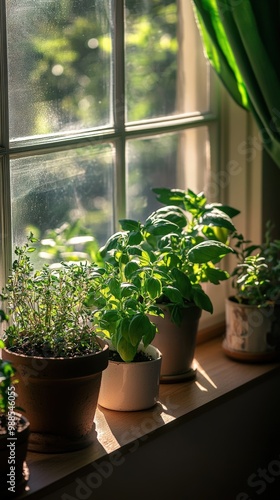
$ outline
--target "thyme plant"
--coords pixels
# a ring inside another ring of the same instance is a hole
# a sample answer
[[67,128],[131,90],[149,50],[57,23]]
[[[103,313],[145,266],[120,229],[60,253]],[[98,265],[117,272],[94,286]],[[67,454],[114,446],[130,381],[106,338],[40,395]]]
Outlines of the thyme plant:
[[102,271],[93,264],[81,263],[62,263],[54,268],[46,264],[40,269],[35,271],[29,255],[36,249],[31,245],[36,241],[31,233],[25,245],[15,248],[16,259],[13,264],[12,271],[5,288],[0,297],[7,305],[6,313],[9,318],[9,325],[5,331],[4,338],[6,346],[11,350],[29,355],[49,357],[68,357],[86,354],[100,350],[90,319],[93,312],[86,304],[89,289],[97,285],[102,278]]

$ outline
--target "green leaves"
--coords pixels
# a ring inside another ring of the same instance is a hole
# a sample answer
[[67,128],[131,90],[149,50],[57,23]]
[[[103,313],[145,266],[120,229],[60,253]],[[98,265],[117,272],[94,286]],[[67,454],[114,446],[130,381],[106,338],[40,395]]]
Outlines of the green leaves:
[[116,278],[110,278],[108,281],[108,286],[111,294],[118,299],[120,298],[121,294],[121,286],[119,282]]
[[194,247],[188,252],[188,257],[192,263],[197,263],[201,263],[199,264],[206,263],[211,261],[213,262],[217,262],[223,258],[223,257],[229,253],[233,253],[232,249],[226,245],[220,242],[209,240],[211,241],[204,241],[198,244]]
[[212,203],[206,205],[205,208],[207,210],[217,209],[223,212],[228,215],[231,219],[236,216],[240,214],[240,210],[237,209],[233,207],[219,203]]
[[[123,265],[118,259],[118,267],[112,266],[111,259],[109,264],[105,263],[106,273],[102,277],[103,281],[102,286],[95,291],[95,305],[99,300],[101,305],[93,315],[93,322],[96,330],[100,335],[111,339],[113,344],[124,361],[128,363],[132,361],[141,342],[146,346],[152,341],[156,332],[156,327],[150,320],[147,315],[148,311],[159,312],[158,308],[152,304],[161,293],[161,283],[159,279],[153,276],[153,269],[148,265],[143,265],[143,262],[149,261],[149,255],[144,249],[140,255],[133,255],[131,260]],[[100,302],[101,297],[105,303]]]
[[[8,319],[7,315],[6,314],[3,310],[0,309],[0,322],[7,321]],[[1,298],[4,296],[0,295],[0,299]]]
[[203,291],[201,287],[194,287],[193,290],[193,299],[195,304],[200,308],[212,314],[213,312],[213,306],[211,301],[207,294]]
[[166,205],[174,204],[183,208],[185,208],[185,204],[184,203],[186,196],[185,191],[177,189],[161,188],[153,188],[152,190],[156,195],[157,200]]
[[183,211],[179,208],[175,206],[170,206],[161,208],[154,212],[147,218],[145,223],[143,226],[143,231],[149,235],[156,236],[164,236],[171,233],[176,233],[180,232],[185,227],[187,223],[187,219]]
[[233,252],[227,243],[231,234],[235,229],[230,216],[237,215],[238,211],[233,208],[216,203],[208,204],[203,192],[197,194],[190,190],[184,191],[179,189],[155,188],[156,198],[165,205],[151,213],[143,223],[130,219],[122,219],[120,223],[123,230],[110,237],[104,247],[103,258],[111,267],[111,276],[108,280],[108,292],[105,296],[107,305],[103,307],[104,313],[107,307],[118,310],[119,320],[115,323],[107,326],[116,345],[120,347],[126,359],[130,359],[134,351],[133,347],[152,338],[155,333],[155,326],[146,320],[147,314],[162,315],[162,310],[156,305],[163,301],[170,310],[172,320],[179,324],[182,317],[183,308],[195,303],[199,308],[212,313],[213,309],[212,302],[200,285],[204,282],[218,284],[230,276],[227,272],[218,268],[217,263],[229,253]]
[[171,272],[172,276],[175,280],[176,286],[179,291],[184,298],[190,300],[192,299],[192,286],[191,282],[189,278],[185,273],[180,270],[176,268],[173,268]]
[[163,315],[158,305],[162,301],[169,307],[173,321],[179,323],[185,306],[196,304],[200,308],[212,313],[213,307],[210,299],[202,289],[201,283],[206,282],[217,284],[229,276],[227,272],[216,267],[217,263],[232,250],[226,243],[234,228],[230,215],[235,210],[218,204],[208,204],[204,194],[174,189],[156,188],[155,192],[159,201],[167,204],[149,215],[144,223],[130,219],[120,219],[121,230],[112,235],[98,252],[101,265],[62,262],[59,268],[55,269],[45,266],[35,273],[28,256],[33,247],[28,245],[16,250],[17,258],[13,266],[13,275],[7,285],[8,303],[7,313],[12,315],[13,325],[7,329],[7,339],[12,344],[25,342],[31,327],[30,345],[47,345],[49,351],[55,350],[57,356],[64,354],[76,344],[79,351],[85,344],[88,349],[96,334],[110,339],[124,361],[131,362],[140,344],[148,345],[154,337],[157,329],[147,315]]
[[[47,265],[35,271],[30,261],[29,254],[33,247],[29,247],[29,238],[28,243],[21,247],[17,247],[17,257],[5,288],[5,293],[1,294],[2,298],[6,303],[7,312],[11,321],[4,333],[5,346],[12,347],[25,354],[49,357],[68,357],[86,354],[98,350],[95,336],[90,320],[92,313],[92,307],[104,305],[104,298],[98,291],[102,283],[105,270],[94,264],[70,262],[62,262],[57,266],[53,268]],[[117,286],[112,281],[111,286],[112,290],[117,290]]]
[[117,309],[110,310],[106,310],[106,308],[102,316],[103,324],[105,324],[107,323],[106,327],[110,328],[110,325],[117,323],[119,320],[119,313]]
[[134,295],[132,294],[136,294],[138,293],[137,288],[134,284],[128,283],[121,283],[120,286],[121,294],[121,298],[130,297]]
[[203,193],[196,194],[191,190],[189,189],[186,191],[178,189],[160,188],[154,188],[153,191],[156,194],[157,200],[167,205],[173,204],[186,210],[193,214],[198,214],[206,203],[206,198]]
[[200,222],[203,226],[210,226],[219,227],[227,229],[232,232],[235,231],[235,227],[232,222],[230,218],[227,214],[222,211],[217,209],[218,208],[215,208],[210,211],[206,211],[201,217]]
[[135,232],[139,231],[141,226],[141,224],[137,221],[130,219],[120,219],[119,222],[121,226],[124,231]]
[[183,210],[175,205],[168,205],[168,206],[160,208],[156,211],[151,214],[147,219],[146,223],[144,226],[146,229],[148,223],[152,222],[153,224],[158,221],[166,221],[170,222],[178,227],[182,229],[187,225],[187,219],[185,214]]
[[127,362],[131,362],[134,358],[141,341],[143,341],[144,348],[151,343],[156,333],[156,327],[149,319],[147,315],[139,312],[140,313],[134,313],[131,317],[127,316],[123,317],[120,321],[116,332],[113,336],[114,344],[123,361]]
[[148,220],[146,224],[145,225],[145,231],[150,234],[155,235],[153,236],[165,235],[171,232],[175,232],[178,230],[178,226],[175,224],[171,222],[166,219],[161,219],[157,220],[156,219],[152,220]]
[[109,238],[104,246],[100,248],[100,253],[103,258],[105,256],[107,252],[109,252],[113,249],[114,249],[118,248],[122,241],[124,241],[125,235],[126,234],[121,231],[118,232],[114,234]]
[[205,274],[206,276],[208,281],[214,284],[218,285],[221,282],[219,281],[223,281],[229,278],[230,274],[226,271],[211,267],[207,267],[205,270]]
[[237,264],[232,273],[233,281],[233,286],[236,290],[236,299],[240,302],[250,305],[265,306],[269,303],[274,303],[279,301],[280,297],[280,266],[279,262],[280,250],[280,240],[273,239],[272,234],[274,227],[271,223],[271,221],[267,221],[264,242],[258,245],[254,244],[249,240],[244,238],[242,234],[235,233],[233,239],[235,243],[235,252],[237,260]]
[[154,300],[159,297],[162,293],[162,285],[160,280],[153,277],[148,277],[146,282],[145,284],[147,292],[151,298],[152,299]]
[[134,260],[130,260],[126,265],[124,269],[124,272],[125,278],[129,280],[140,268],[140,265]]
[[137,351],[137,350],[136,346],[133,346],[130,341],[127,340],[123,337],[121,337],[116,346],[118,352],[124,362],[129,362],[133,361],[134,358]]
[[183,305],[183,299],[182,295],[178,289],[173,286],[169,285],[167,286],[163,286],[162,289],[163,294],[167,297],[170,301],[171,302]]
[[138,313],[134,315],[130,321],[129,326],[129,337],[130,341],[133,346],[138,346],[138,345],[142,338],[144,333],[145,333],[150,330],[150,322],[148,318],[145,314],[142,313]]
[[[259,254],[248,256],[244,259],[244,262],[238,265],[239,270],[238,277],[235,284],[237,285],[239,298],[248,302],[252,305],[263,304],[270,300],[276,300],[277,296],[273,296],[263,292],[264,290],[268,290],[271,285],[270,275],[270,271],[264,257]],[[279,286],[277,286],[277,291],[279,295]],[[275,283],[272,284],[275,288]]]

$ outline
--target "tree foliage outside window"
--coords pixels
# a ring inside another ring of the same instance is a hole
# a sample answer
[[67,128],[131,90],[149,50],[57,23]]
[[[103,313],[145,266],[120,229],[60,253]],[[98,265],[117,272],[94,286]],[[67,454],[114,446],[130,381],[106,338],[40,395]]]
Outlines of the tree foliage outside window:
[[[57,233],[66,225],[77,228],[84,234],[92,234],[101,245],[116,227],[118,218],[126,216],[141,219],[158,206],[150,188],[159,186],[199,189],[196,185],[186,185],[186,158],[190,153],[197,161],[187,167],[191,171],[197,169],[197,163],[204,162],[205,172],[209,169],[209,133],[207,121],[191,130],[189,119],[195,119],[210,109],[189,98],[189,108],[183,107],[180,93],[191,95],[189,81],[197,81],[196,94],[209,96],[209,82],[204,58],[190,3],[183,0],[137,0],[41,0],[37,2],[29,0],[8,0],[6,4],[8,89],[5,103],[9,110],[9,118],[2,112],[2,129],[9,128],[2,158],[10,167],[11,207],[11,232],[13,244],[22,244],[31,228],[40,239],[56,229]],[[185,37],[180,34],[180,24],[187,11],[188,30]],[[117,85],[120,75],[124,76],[122,89]],[[120,56],[119,40],[123,40],[123,52]],[[183,43],[189,57],[182,56]],[[183,115],[186,120],[186,127],[179,122]],[[200,184],[203,189],[205,177],[203,173]],[[125,116],[120,130],[120,116]],[[189,46],[186,42],[188,36],[192,42]]]

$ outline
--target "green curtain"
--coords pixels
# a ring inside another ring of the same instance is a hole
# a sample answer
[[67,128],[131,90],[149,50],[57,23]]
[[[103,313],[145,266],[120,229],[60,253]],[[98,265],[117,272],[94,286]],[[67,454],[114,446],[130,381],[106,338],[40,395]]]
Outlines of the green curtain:
[[264,146],[280,168],[280,26],[280,0],[193,0],[194,11],[203,42],[207,57],[234,100],[241,106],[253,114],[260,130]]

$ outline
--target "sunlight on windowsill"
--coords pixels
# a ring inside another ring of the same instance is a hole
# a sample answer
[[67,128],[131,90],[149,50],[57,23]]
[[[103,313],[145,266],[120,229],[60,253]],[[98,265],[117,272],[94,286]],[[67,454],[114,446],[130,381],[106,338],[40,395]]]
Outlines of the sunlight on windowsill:
[[[211,378],[207,373],[202,367],[199,362],[195,359],[194,362],[194,366],[196,369],[207,382],[211,384],[212,387],[214,387],[214,389],[217,389],[217,386]],[[200,390],[203,391],[208,391],[208,389],[201,384],[201,383],[196,380],[195,383]]]
[[55,491],[63,485],[69,476],[80,471],[97,460],[102,460],[109,455],[134,451],[157,436],[164,439],[165,434],[175,425],[186,422],[207,411],[212,404],[219,405],[232,394],[251,383],[256,383],[275,370],[279,369],[279,364],[275,363],[265,364],[247,364],[228,359],[223,352],[220,337],[199,345],[196,350],[194,366],[197,370],[195,380],[185,382],[160,384],[159,401],[154,407],[147,410],[131,412],[121,412],[109,410],[99,406],[95,418],[97,441],[87,448],[70,454],[44,454],[28,452],[27,461],[30,470],[29,489],[25,496],[38,498],[39,492],[40,498],[44,497],[44,488]]

